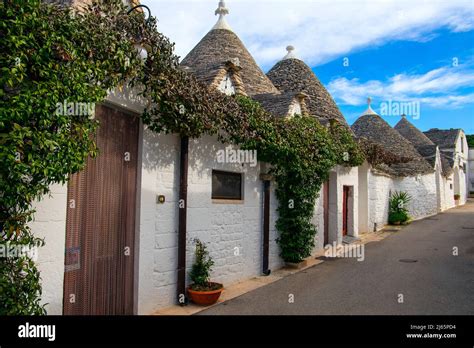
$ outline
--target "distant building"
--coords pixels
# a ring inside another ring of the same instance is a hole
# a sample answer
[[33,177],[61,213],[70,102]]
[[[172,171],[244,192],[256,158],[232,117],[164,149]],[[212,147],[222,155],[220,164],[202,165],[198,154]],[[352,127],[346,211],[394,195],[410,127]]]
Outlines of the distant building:
[[371,108],[369,97],[367,109],[351,127],[357,137],[365,139],[379,146],[380,150],[391,156],[403,156],[408,160],[401,163],[383,163],[373,166],[367,163],[359,169],[359,187],[362,198],[359,202],[361,213],[359,217],[361,229],[367,232],[383,228],[388,222],[389,202],[391,194],[395,191],[406,191],[412,198],[408,208],[410,216],[417,219],[436,214],[439,210],[437,190],[436,170],[433,165],[420,155],[411,142],[394,129]]
[[469,150],[465,133],[462,129],[451,129],[447,130],[435,129],[431,129],[423,133],[429,138],[438,146],[441,152],[447,159],[454,172],[453,181],[453,192],[456,197],[459,195],[459,200],[457,200],[456,204],[464,204],[467,200],[469,188],[468,173],[468,154]]
[[468,159],[468,163],[469,173],[468,177],[469,183],[469,190],[472,196],[473,194],[474,196],[474,148],[469,148]]
[[450,208],[454,206],[453,180],[454,172],[447,158],[445,153],[441,153],[438,146],[431,141],[426,135],[419,130],[411,123],[407,119],[404,114],[402,118],[394,128],[396,130],[405,138],[410,141],[415,148],[426,161],[431,164],[436,173],[437,199],[438,211],[442,211]]

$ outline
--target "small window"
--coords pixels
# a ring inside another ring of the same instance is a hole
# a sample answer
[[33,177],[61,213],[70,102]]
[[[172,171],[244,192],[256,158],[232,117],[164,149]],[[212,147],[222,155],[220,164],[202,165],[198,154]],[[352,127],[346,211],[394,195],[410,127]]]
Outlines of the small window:
[[213,170],[212,173],[212,199],[240,200],[242,200],[242,173],[236,173]]
[[302,110],[301,103],[297,100],[295,100],[290,106],[289,111],[289,115],[291,116],[300,115],[302,114]]
[[234,95],[235,93],[235,88],[231,78],[229,74],[226,74],[221,81],[219,85],[219,90],[223,93],[227,95]]

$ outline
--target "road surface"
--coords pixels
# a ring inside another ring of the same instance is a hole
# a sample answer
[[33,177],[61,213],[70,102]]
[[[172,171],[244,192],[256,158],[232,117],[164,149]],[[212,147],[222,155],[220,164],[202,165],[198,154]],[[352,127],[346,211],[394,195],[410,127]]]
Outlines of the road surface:
[[353,258],[340,258],[328,261],[255,290],[199,313],[203,315],[223,314],[262,315],[287,314],[291,315],[346,314],[356,315],[375,314],[412,314],[416,315],[455,314],[474,314],[474,201],[470,200],[466,205],[449,210],[436,216],[415,222],[398,232],[394,233],[382,241],[365,244],[365,260],[360,262]]

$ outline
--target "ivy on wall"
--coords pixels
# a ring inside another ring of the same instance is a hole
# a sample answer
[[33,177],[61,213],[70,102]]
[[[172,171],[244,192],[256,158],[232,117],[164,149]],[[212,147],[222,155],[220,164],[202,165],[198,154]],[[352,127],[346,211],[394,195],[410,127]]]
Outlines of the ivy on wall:
[[278,219],[276,223],[276,227],[279,233],[278,241],[283,259],[287,262],[299,262],[310,256],[314,245],[314,238],[317,232],[312,221],[314,215],[315,203],[321,189],[322,184],[329,179],[329,171],[336,165],[357,166],[363,163],[364,158],[349,130],[335,121],[328,127],[322,126],[317,119],[311,116],[298,115],[289,119],[275,118],[264,110],[257,102],[245,97],[237,97],[238,101],[245,114],[250,118],[249,129],[244,136],[233,140],[244,148],[257,150],[258,160],[272,164],[271,172],[276,182],[276,196],[278,200]]

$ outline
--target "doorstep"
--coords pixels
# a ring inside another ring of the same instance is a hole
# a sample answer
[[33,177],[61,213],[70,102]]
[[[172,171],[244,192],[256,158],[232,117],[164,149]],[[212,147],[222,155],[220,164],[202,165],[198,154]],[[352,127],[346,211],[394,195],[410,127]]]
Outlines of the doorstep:
[[[269,276],[260,276],[229,285],[224,287],[224,291],[216,304],[209,306],[199,306],[191,302],[186,306],[182,306],[176,305],[161,309],[151,314],[154,315],[192,315],[237,297],[254,290],[277,281],[293,274],[301,272],[324,262],[324,261],[318,258],[324,255],[324,249],[320,249],[316,253],[306,260],[306,264],[302,267],[298,268],[284,267],[274,271]],[[359,236],[359,240],[352,244],[354,246],[358,244],[364,244],[384,239],[392,233],[386,232],[382,229],[381,231],[362,234]]]

